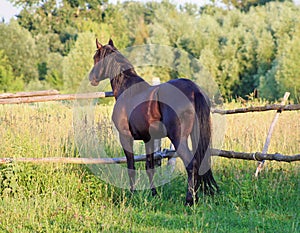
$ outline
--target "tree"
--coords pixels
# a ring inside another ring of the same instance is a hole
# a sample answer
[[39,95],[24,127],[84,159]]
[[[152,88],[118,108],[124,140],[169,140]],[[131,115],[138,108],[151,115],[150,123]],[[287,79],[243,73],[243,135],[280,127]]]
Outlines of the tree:
[[[299,101],[299,85],[300,87],[299,78],[299,62],[300,58],[299,47],[299,23],[300,18],[299,9],[292,4],[288,3],[279,4],[277,3],[270,4],[266,10],[265,21],[267,25],[265,27],[269,29],[266,35],[265,31],[266,38],[272,38],[264,42],[260,39],[260,43],[265,43],[261,49],[264,53],[260,53],[262,62],[264,60],[265,67],[261,66],[259,90],[260,90],[261,96],[273,100],[282,97],[285,91],[291,91],[291,96],[294,100]],[[269,66],[271,63],[271,67],[264,75],[262,71]]]
[[281,97],[287,91],[291,92],[291,97],[296,101],[300,102],[300,68],[299,70],[300,64],[300,27],[298,26],[297,31],[293,35],[292,39],[287,42],[282,52],[278,58],[278,68],[276,74],[276,80],[278,84],[279,94]]
[[277,70],[278,70],[278,62],[279,61],[275,60],[273,62],[272,68],[265,73],[267,74],[262,74],[260,77],[259,92],[260,94],[258,95],[262,98],[264,98],[270,100],[275,100],[279,98],[279,93],[278,88],[279,90],[278,84],[275,78]]
[[34,39],[30,33],[30,32],[18,25],[17,21],[12,21],[8,24],[0,24],[0,42],[1,40],[0,46],[0,50],[3,50],[9,61],[11,65],[15,77],[23,77],[26,84],[32,79],[38,79],[37,60],[38,54]]
[[[80,82],[85,76],[92,64],[92,56],[94,52],[94,41],[97,36],[104,44],[111,36],[119,49],[134,45],[151,44],[167,45],[174,48],[174,51],[155,51],[151,49],[140,55],[144,60],[154,55],[155,62],[166,67],[141,67],[140,71],[145,77],[158,76],[165,81],[171,78],[185,77],[197,79],[201,77],[190,77],[194,70],[201,68],[192,66],[191,57],[198,59],[209,74],[219,85],[222,93],[226,98],[238,96],[245,97],[258,88],[262,97],[273,99],[279,98],[283,91],[290,90],[295,98],[299,97],[298,80],[294,78],[300,75],[297,70],[299,58],[299,34],[300,9],[289,1],[251,0],[242,1],[238,0],[212,0],[213,3],[198,9],[197,5],[189,4],[179,7],[167,1],[142,3],[128,1],[115,4],[108,4],[106,0],[63,0],[58,2],[54,0],[10,0],[15,4],[23,6],[23,10],[20,14],[17,21],[6,25],[0,23],[0,38],[2,42],[0,46],[8,60],[14,77],[23,77],[28,88],[56,88],[63,91],[74,92]],[[227,4],[228,10],[218,6],[220,2]],[[177,51],[186,51],[186,54]]]
[[63,77],[63,60],[64,58],[58,53],[49,53],[47,57],[46,63],[47,65],[47,72],[45,76],[45,81],[50,84],[51,88],[53,88],[59,90],[63,90],[64,86]]
[[[221,0],[222,4],[223,3],[229,8],[233,7],[242,11],[246,11],[245,12],[249,11],[251,7],[261,6],[266,4],[270,2],[278,1],[282,2],[287,1],[291,2],[291,0]],[[214,0],[213,2],[215,2]]]
[[101,19],[103,10],[102,6],[107,4],[108,0],[65,0],[59,1],[59,5],[56,0],[10,0],[14,5],[19,6],[23,9],[18,16],[19,22],[22,26],[26,28],[34,34],[54,32],[59,33],[64,27],[69,26],[73,26],[72,24],[81,19],[87,17],[91,17],[94,19]]
[[10,91],[12,92],[19,91],[23,90],[24,86],[24,81],[23,83],[22,77],[16,77],[14,76],[12,68],[8,59],[3,50],[0,50],[0,92],[6,92]]
[[69,92],[73,92],[73,93],[77,91],[79,86],[83,79],[85,79],[93,63],[92,57],[95,51],[95,46],[94,35],[91,33],[80,33],[74,47],[70,52],[67,57],[64,58],[63,65],[64,69],[63,70],[63,77],[64,87],[65,91]]

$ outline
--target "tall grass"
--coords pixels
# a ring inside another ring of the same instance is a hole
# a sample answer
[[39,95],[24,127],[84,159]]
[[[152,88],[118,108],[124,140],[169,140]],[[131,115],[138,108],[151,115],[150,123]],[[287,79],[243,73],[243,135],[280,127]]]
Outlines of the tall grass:
[[[152,198],[148,190],[140,191],[132,195],[126,190],[120,189],[102,181],[84,165],[50,164],[38,165],[15,163],[0,166],[0,232],[300,232],[299,213],[300,201],[299,162],[290,164],[274,162],[266,162],[266,168],[258,179],[252,177],[257,164],[251,161],[232,160],[214,157],[213,162],[213,170],[222,192],[214,197],[201,197],[199,203],[192,207],[183,207],[186,188],[186,176],[179,161],[175,171],[177,175],[173,181],[157,189],[160,197]],[[71,103],[44,103],[25,105],[10,105],[0,106],[0,157],[28,157],[79,156],[74,140],[73,107]],[[262,150],[265,138],[275,112],[232,115],[226,117],[226,131],[222,149],[253,152]],[[295,154],[300,152],[300,112],[282,112],[272,138],[269,152],[280,152],[286,154]],[[94,129],[97,133],[99,140],[104,141],[108,155],[117,157],[122,155],[110,123],[111,106],[96,106],[95,111],[95,120]],[[138,153],[143,153],[143,143],[137,142],[134,149]],[[228,103],[225,108],[239,107],[239,103]]]

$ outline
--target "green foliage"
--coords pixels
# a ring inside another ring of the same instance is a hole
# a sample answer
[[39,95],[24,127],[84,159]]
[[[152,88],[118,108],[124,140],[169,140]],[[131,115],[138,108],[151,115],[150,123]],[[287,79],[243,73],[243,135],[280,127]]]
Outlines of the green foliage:
[[22,77],[16,77],[14,76],[12,68],[7,57],[4,53],[4,51],[0,50],[0,92],[10,92],[19,91],[23,90],[24,86],[24,83]]
[[93,63],[92,56],[95,50],[94,34],[90,33],[80,33],[74,47],[68,55],[68,56],[64,58],[63,64],[64,90],[68,92],[72,93],[76,92],[80,84],[86,77]]
[[[65,91],[75,91],[78,80],[84,77],[85,73],[92,64],[92,57],[94,50],[94,41],[97,36],[101,42],[105,43],[109,38],[113,38],[117,47],[121,49],[134,45],[151,44],[167,45],[187,53],[199,61],[219,86],[222,95],[226,98],[230,98],[240,96],[244,98],[257,89],[260,96],[272,100],[278,99],[287,90],[292,91],[292,97],[296,102],[299,97],[299,74],[296,68],[299,64],[299,36],[300,8],[295,6],[291,1],[250,0],[246,1],[211,1],[211,4],[200,7],[193,4],[187,4],[177,7],[169,1],[141,3],[128,1],[123,3],[108,4],[106,0],[63,0],[60,5],[53,0],[48,1],[30,0],[11,0],[14,4],[24,6],[18,17],[17,23],[13,21],[6,25],[1,23],[0,48],[8,58],[15,77],[24,77],[25,84],[43,82],[42,86],[49,86]],[[149,81],[151,76],[159,76],[163,81],[184,76],[195,80],[191,75],[190,58],[175,54],[169,54],[148,52],[142,59],[150,55],[156,56],[158,64],[172,64],[172,68],[168,67],[145,67],[138,69]],[[71,71],[72,56],[79,60],[79,56],[83,57],[82,61],[74,63]],[[89,33],[90,38],[81,43],[82,37],[84,33]],[[220,2],[229,7],[218,7]],[[15,43],[16,39],[23,43]]]
[[278,63],[276,71],[276,75],[275,78],[278,85],[279,92],[279,96],[283,96],[283,94],[287,91],[291,92],[291,97],[300,101],[300,61],[299,57],[300,51],[300,27],[298,24],[298,27],[294,33],[293,32],[293,36],[290,41],[289,39],[280,54],[278,58]]
[[[244,1],[238,0],[221,0],[228,8],[233,7],[242,11],[249,11],[251,7],[254,7],[264,5],[270,2],[279,1],[277,0],[242,0]],[[291,0],[278,0],[281,2],[290,1],[291,3]]]
[[273,100],[277,98],[279,98],[278,91],[278,85],[275,78],[278,66],[278,62],[276,59],[273,63],[272,69],[268,70],[266,74],[261,76],[260,79],[260,84],[259,89],[261,94],[260,95],[261,97],[266,99]]
[[49,54],[48,54],[46,63],[47,65],[47,73],[45,77],[46,82],[49,83],[52,88],[52,89],[63,90],[64,85],[63,80],[63,57],[58,53],[51,53]]
[[18,25],[17,21],[11,21],[9,25],[4,24],[0,24],[0,32],[1,30],[0,37],[0,50],[3,50],[9,61],[13,70],[15,76],[20,77],[24,77],[24,81],[27,82],[31,79],[38,78],[37,61],[37,50],[34,39],[30,33],[25,29]]

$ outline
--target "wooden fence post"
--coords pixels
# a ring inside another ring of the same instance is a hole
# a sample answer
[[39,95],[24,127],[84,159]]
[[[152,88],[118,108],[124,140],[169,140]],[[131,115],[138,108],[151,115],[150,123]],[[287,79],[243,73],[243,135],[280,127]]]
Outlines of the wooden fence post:
[[[161,139],[155,139],[154,142],[154,153],[160,152],[161,150]],[[161,79],[157,77],[153,77],[155,78],[152,78],[152,84],[153,86],[158,85],[161,83],[160,80]],[[156,163],[159,166],[161,166],[161,161],[162,160],[158,159],[157,158]]]
[[[280,114],[283,111],[278,109],[273,120],[270,126],[266,140],[262,151],[263,154],[266,154],[268,150],[270,144],[271,138],[273,131],[278,119]],[[259,161],[257,165],[257,168],[255,173],[255,177],[258,177],[259,172],[262,170],[265,162],[265,160],[261,161]],[[290,93],[288,92],[286,92],[282,100],[281,105],[284,105],[287,100],[289,97]]]

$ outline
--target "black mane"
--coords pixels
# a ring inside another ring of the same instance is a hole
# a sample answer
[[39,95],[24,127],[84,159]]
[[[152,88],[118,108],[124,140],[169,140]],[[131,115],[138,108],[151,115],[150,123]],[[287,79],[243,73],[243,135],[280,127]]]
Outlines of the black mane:
[[123,91],[136,84],[140,87],[143,86],[149,86],[144,79],[141,78],[136,72],[133,66],[126,57],[125,57],[115,48],[109,45],[102,46],[99,56],[100,56],[100,60],[104,61],[105,67],[102,68],[106,69],[105,73],[110,79],[111,85],[116,97],[120,96],[123,92]]

